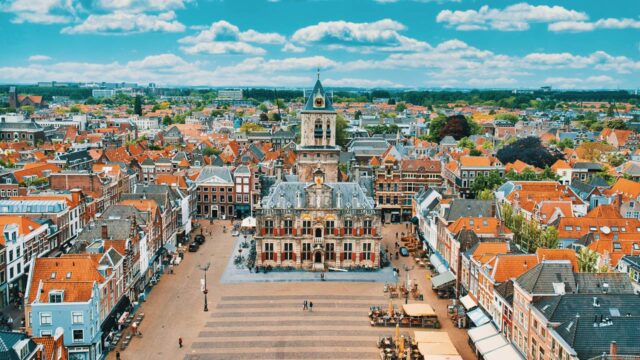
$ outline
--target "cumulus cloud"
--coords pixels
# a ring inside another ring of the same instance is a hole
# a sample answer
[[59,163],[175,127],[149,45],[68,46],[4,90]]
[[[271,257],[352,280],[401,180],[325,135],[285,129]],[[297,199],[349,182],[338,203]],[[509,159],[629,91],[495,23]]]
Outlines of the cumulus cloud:
[[349,87],[372,88],[381,88],[404,87],[400,84],[389,80],[378,80],[355,78],[344,78],[338,79],[328,78],[322,81],[325,86],[342,87]]
[[165,11],[185,8],[185,3],[190,1],[180,0],[97,0],[96,2],[97,6],[103,9],[116,11],[116,10],[132,12],[151,11]]
[[0,11],[14,14],[14,18],[11,21],[15,23],[23,23],[27,22],[32,23],[48,24],[67,23],[73,20],[77,11],[82,8],[81,4],[73,0],[8,0],[6,1],[0,1]]
[[491,8],[487,5],[483,6],[478,10],[444,10],[439,13],[436,18],[437,22],[444,23],[459,30],[486,30],[490,29],[504,31],[520,31],[529,29],[531,23],[555,23],[565,21],[575,22],[588,20],[588,16],[583,12],[567,9],[561,6],[533,5],[526,3],[519,3],[501,9]]
[[179,40],[179,43],[186,45],[180,48],[187,53],[192,54],[204,53],[211,54],[247,54],[260,55],[266,52],[264,49],[251,44],[282,44],[286,41],[285,37],[277,33],[263,33],[250,29],[246,31],[242,31],[236,26],[226,21],[222,20],[213,23],[207,28],[194,35],[187,36]]
[[592,31],[598,29],[640,29],[640,21],[635,19],[625,18],[617,19],[619,18],[606,18],[604,19],[600,19],[594,22],[582,21],[565,21],[549,24],[548,29],[555,32],[579,32]]
[[51,60],[51,57],[44,55],[33,55],[28,58],[29,63],[30,62],[34,62],[45,61]]
[[597,76],[590,76],[586,78],[570,77],[549,77],[544,80],[545,83],[560,88],[565,88],[569,89],[574,88],[595,88],[603,86],[611,85],[615,83],[615,79],[609,76],[605,75],[601,75]]
[[288,42],[283,46],[282,51],[287,52],[300,53],[305,51],[305,48],[303,47],[297,46],[289,42]]
[[341,49],[361,52],[366,51],[419,51],[430,47],[427,43],[401,35],[400,32],[406,30],[405,25],[390,19],[385,19],[374,22],[366,23],[357,23],[345,21],[335,21],[323,22],[299,29],[291,37],[292,42],[305,46],[316,45],[325,46],[330,49]]
[[61,32],[67,34],[83,34],[87,33],[102,34],[126,34],[148,32],[181,32],[185,30],[185,25],[176,20],[176,14],[172,11],[161,13],[157,15],[131,13],[122,11],[116,11],[112,13],[101,15],[91,15],[81,23],[77,25],[63,28]]

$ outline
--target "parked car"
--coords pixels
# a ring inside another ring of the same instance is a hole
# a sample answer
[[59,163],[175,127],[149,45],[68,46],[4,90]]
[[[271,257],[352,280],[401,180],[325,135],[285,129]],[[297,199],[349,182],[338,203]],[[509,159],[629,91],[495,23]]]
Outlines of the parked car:
[[189,245],[188,250],[190,252],[197,252],[199,248],[200,245],[195,241]]
[[401,247],[399,250],[401,255],[404,257],[405,257],[409,256],[409,252],[407,248],[405,247]]
[[198,243],[198,245],[202,245],[205,241],[205,236],[200,234],[194,237],[194,242]]

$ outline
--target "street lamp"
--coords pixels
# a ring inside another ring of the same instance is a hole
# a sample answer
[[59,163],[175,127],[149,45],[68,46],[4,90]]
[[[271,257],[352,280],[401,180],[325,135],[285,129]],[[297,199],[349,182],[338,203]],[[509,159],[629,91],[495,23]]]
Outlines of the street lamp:
[[409,287],[409,272],[414,269],[415,266],[408,267],[407,265],[404,265],[404,269],[406,276],[406,280],[405,285],[406,289],[405,300],[405,304],[408,304],[408,299],[410,290]]
[[204,295],[204,312],[208,312],[208,307],[207,296],[208,292],[206,278],[206,274],[210,266],[210,262],[208,262],[204,265],[199,266],[199,269],[203,271],[204,273],[203,284],[202,291]]

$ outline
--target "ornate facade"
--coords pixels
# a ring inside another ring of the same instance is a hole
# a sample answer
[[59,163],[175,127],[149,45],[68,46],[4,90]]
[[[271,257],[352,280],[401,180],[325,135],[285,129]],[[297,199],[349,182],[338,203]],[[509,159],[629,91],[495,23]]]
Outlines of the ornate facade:
[[287,267],[325,272],[329,268],[378,268],[380,261],[381,228],[380,215],[372,198],[368,196],[358,183],[346,182],[337,182],[339,147],[335,146],[335,134],[336,114],[318,79],[302,114],[301,133],[301,142],[296,151],[298,155],[298,181],[281,181],[273,185],[256,209],[257,226],[256,241],[256,266],[261,267]]

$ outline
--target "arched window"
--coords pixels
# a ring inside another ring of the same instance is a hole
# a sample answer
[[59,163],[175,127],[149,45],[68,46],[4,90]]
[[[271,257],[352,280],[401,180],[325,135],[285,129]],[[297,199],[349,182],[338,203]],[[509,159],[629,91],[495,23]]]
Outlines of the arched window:
[[315,122],[314,129],[314,138],[319,139],[321,139],[323,134],[322,123],[323,122],[319,119],[318,118]]
[[326,130],[326,138],[330,138],[331,136],[331,128],[329,123],[327,123]]

